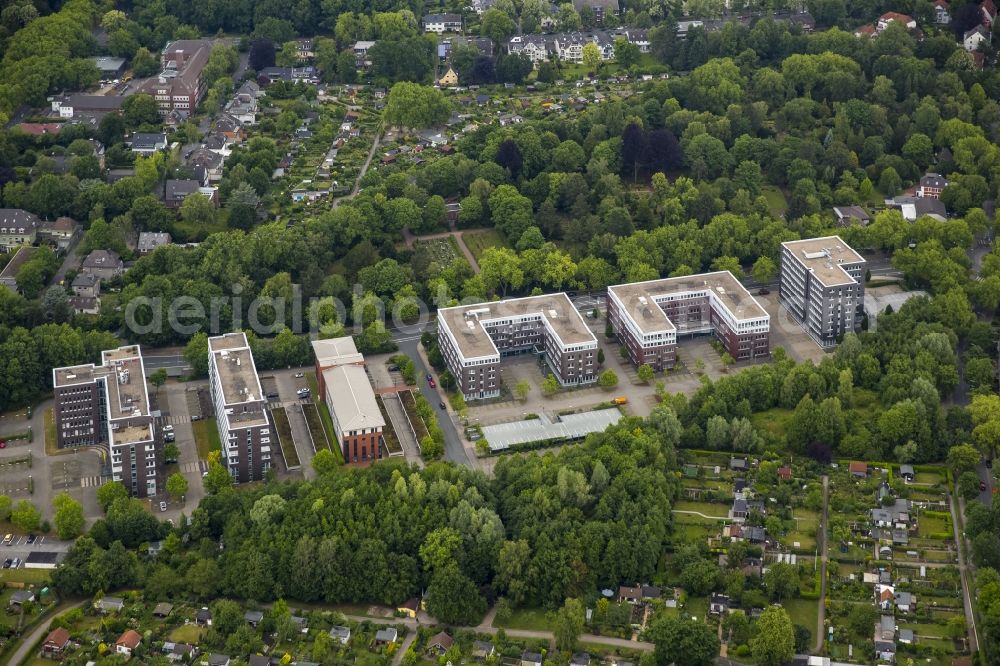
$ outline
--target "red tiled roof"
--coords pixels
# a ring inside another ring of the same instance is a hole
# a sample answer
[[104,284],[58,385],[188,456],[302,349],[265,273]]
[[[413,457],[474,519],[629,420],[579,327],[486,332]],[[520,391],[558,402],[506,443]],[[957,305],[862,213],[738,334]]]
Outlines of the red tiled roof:
[[60,627],[53,630],[46,638],[44,643],[53,645],[59,648],[64,647],[69,641],[70,637],[68,631],[64,628]]
[[135,631],[131,629],[125,631],[116,642],[116,646],[123,646],[131,649],[135,649],[141,641],[141,636]]

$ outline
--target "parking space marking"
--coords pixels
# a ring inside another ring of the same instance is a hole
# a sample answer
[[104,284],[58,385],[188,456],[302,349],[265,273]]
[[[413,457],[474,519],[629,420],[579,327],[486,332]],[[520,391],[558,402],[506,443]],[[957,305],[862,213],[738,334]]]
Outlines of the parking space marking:
[[101,482],[101,478],[98,474],[97,476],[86,476],[80,478],[80,484],[82,488],[86,488],[97,487],[103,484]]

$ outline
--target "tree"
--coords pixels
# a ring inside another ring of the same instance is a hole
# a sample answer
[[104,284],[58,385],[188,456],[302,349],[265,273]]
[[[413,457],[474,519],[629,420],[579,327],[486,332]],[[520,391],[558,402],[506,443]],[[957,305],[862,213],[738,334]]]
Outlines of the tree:
[[59,538],[66,540],[73,539],[82,534],[85,526],[85,518],[83,508],[80,503],[65,492],[61,492],[53,498],[54,522]]
[[541,385],[541,390],[544,396],[550,397],[559,391],[560,385],[554,375],[547,374]]
[[209,469],[207,475],[204,479],[204,486],[207,492],[211,494],[217,494],[222,492],[223,490],[232,488],[234,481],[228,470],[218,462],[209,463]]
[[149,380],[156,388],[158,393],[159,388],[167,381],[168,376],[165,368],[159,368],[150,374]]
[[12,523],[21,530],[25,532],[32,533],[37,532],[41,524],[41,515],[38,509],[28,500],[20,500],[14,507],[11,513],[10,519]]
[[486,602],[479,593],[475,585],[455,564],[451,563],[437,570],[433,576],[427,590],[427,611],[440,622],[453,625],[474,625],[479,622],[486,609]]
[[614,40],[614,50],[616,62],[624,69],[628,69],[639,62],[641,55],[640,49],[637,45],[630,43],[627,39],[619,37]]
[[959,476],[957,485],[960,495],[970,502],[979,495],[979,487],[980,479],[977,473],[973,471],[965,471]]
[[769,567],[764,577],[764,587],[772,601],[778,602],[797,596],[799,589],[799,580],[797,567],[791,564],[778,562]]
[[424,128],[443,123],[450,115],[450,105],[440,90],[428,86],[402,81],[393,85],[389,93],[383,117],[389,125],[414,129]]
[[582,63],[591,71],[596,70],[600,65],[602,61],[602,56],[600,48],[595,42],[587,42],[582,49]]
[[[111,505],[118,499],[126,499],[128,496],[128,492],[124,485],[118,482],[109,482],[98,487],[96,493],[97,500],[102,510],[106,512]],[[207,348],[206,350],[206,358],[207,356]]]
[[517,398],[522,402],[526,401],[528,395],[531,389],[531,384],[526,380],[521,380],[515,385],[514,392]]
[[192,375],[196,377],[205,377],[208,373],[208,335],[204,332],[200,331],[194,334],[185,346],[183,354],[186,362],[192,367]]
[[502,296],[506,296],[508,290],[515,290],[520,288],[524,281],[524,272],[521,267],[521,260],[514,251],[505,247],[490,247],[485,250],[480,259],[480,276],[487,291],[491,293],[498,293]]
[[324,448],[317,452],[312,461],[313,467],[317,474],[321,476],[330,473],[339,467],[337,460],[333,453],[328,449]]
[[716,633],[705,623],[704,618],[692,619],[685,617],[660,616],[649,629],[649,638],[654,644],[654,657],[656,666],[668,666],[672,664],[679,666],[710,666],[719,653],[720,644]]
[[654,371],[652,367],[648,364],[644,363],[638,367],[637,371],[638,377],[643,383],[647,383],[654,378]]
[[198,194],[193,194],[186,197],[180,207],[180,216],[186,222],[193,225],[209,225],[215,222],[216,218],[216,207],[212,200],[205,196]]
[[506,42],[507,38],[515,32],[516,26],[512,18],[506,13],[496,7],[492,7],[482,14],[480,29],[480,34],[490,38],[498,48],[502,44]]
[[950,448],[947,457],[947,463],[957,475],[963,472],[974,470],[980,461],[981,457],[979,452],[972,446],[968,444],[960,444]]
[[174,472],[166,479],[166,487],[167,493],[176,501],[188,493],[188,480],[179,472]]
[[567,598],[560,609],[555,612],[552,620],[554,637],[557,648],[564,651],[572,651],[576,646],[578,637],[583,632],[585,617],[583,605],[578,598]]
[[755,662],[759,666],[780,666],[790,661],[794,654],[795,640],[793,623],[784,608],[777,606],[767,607],[756,622],[756,635],[750,642],[751,652]]
[[751,271],[754,281],[762,286],[768,284],[777,276],[777,266],[773,260],[765,256],[760,256],[753,265]]
[[618,385],[618,378],[615,372],[609,368],[600,374],[598,378],[598,383],[602,388],[609,389]]
[[275,43],[269,39],[257,39],[252,42],[250,46],[248,58],[249,67],[258,72],[266,68],[274,66],[276,61],[276,54]]

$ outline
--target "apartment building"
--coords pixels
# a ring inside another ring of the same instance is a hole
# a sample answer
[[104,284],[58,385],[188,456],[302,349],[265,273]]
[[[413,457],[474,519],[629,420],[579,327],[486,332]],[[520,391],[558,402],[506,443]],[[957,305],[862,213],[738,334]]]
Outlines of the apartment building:
[[348,363],[329,368],[322,373],[325,389],[324,398],[329,409],[335,432],[346,462],[365,464],[381,459],[385,454],[382,444],[382,434],[385,424],[369,379],[363,366]]
[[271,466],[273,430],[262,389],[246,336],[242,331],[209,338],[209,380],[212,399],[216,410],[217,424],[222,450],[222,463],[238,483],[260,480]]
[[769,356],[769,314],[728,270],[711,273],[612,286],[608,288],[607,312],[608,320],[617,337],[627,349],[631,362],[636,366],[647,364],[657,371],[672,368],[676,361],[676,348],[679,337],[713,333],[735,360],[745,360]]
[[41,222],[37,216],[22,209],[1,208],[0,213],[0,251],[8,251],[23,245],[31,245],[36,241],[37,235]]
[[440,349],[466,400],[495,397],[500,394],[499,366],[503,357],[518,354],[533,353],[542,355],[558,381],[565,386],[596,382],[597,341],[565,292],[545,295],[440,309],[438,313],[438,333]]
[[90,364],[53,369],[54,411],[58,448],[108,445],[113,480],[122,483],[134,496],[143,497],[155,496],[164,490],[161,456],[162,436],[157,430],[150,407],[140,347],[136,344],[103,351],[100,365]]
[[864,278],[867,262],[837,235],[782,243],[780,266],[780,280],[779,295],[782,302],[815,340],[823,347],[833,346],[843,334],[857,330],[863,314],[864,292]]
[[150,78],[139,91],[156,98],[161,114],[166,115],[172,110],[190,114],[194,111],[206,91],[207,86],[201,75],[208,62],[212,47],[211,40],[178,40],[167,45],[161,56],[161,64],[163,69],[158,77]]
[[311,344],[315,358],[315,367],[319,394],[326,395],[326,389],[324,374],[326,370],[343,365],[364,365],[364,357],[357,350],[353,337],[349,336],[322,340],[313,340]]

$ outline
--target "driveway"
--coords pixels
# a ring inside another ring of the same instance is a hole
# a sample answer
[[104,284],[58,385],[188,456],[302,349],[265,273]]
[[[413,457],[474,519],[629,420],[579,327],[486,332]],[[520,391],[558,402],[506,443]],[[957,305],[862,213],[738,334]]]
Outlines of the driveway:
[[190,515],[192,508],[197,506],[205,494],[201,474],[208,469],[207,462],[199,459],[189,412],[187,389],[196,387],[198,383],[170,383],[160,388],[159,403],[170,412],[163,418],[164,423],[173,424],[176,444],[179,450],[178,469],[188,482],[188,492],[183,502],[169,503],[167,517],[176,519],[182,512]]

